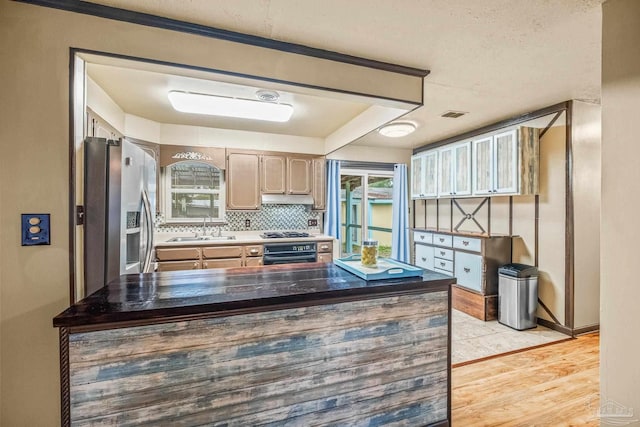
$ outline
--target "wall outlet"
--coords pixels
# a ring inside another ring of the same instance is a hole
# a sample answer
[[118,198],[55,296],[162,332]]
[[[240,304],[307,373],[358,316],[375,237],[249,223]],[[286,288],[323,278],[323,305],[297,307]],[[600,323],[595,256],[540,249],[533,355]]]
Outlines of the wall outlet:
[[245,228],[249,228],[251,227],[251,223],[250,219],[245,219]]
[[50,214],[21,214],[22,236],[21,242],[22,246],[43,245],[50,245]]
[[317,227],[318,225],[318,220],[316,219],[308,219],[308,226],[311,227]]

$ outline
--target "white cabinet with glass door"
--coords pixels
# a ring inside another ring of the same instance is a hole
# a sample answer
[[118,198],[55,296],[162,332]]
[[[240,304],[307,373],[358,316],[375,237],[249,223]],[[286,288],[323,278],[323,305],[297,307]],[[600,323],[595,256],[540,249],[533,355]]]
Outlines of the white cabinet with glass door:
[[437,185],[439,197],[452,197],[467,196],[471,195],[471,143],[467,141],[459,144],[456,144],[440,149],[438,153],[438,178]]
[[[474,140],[473,145],[473,191],[474,195],[523,194],[520,183],[521,166],[519,162],[520,154],[518,135],[518,130],[514,129]],[[537,170],[537,167],[531,167],[526,170]],[[537,181],[537,174],[532,177]],[[534,165],[537,166],[537,158]],[[535,191],[526,191],[530,193]]]
[[411,197],[415,199],[432,198],[437,197],[437,168],[438,150],[434,150],[418,154],[412,156],[411,169]]

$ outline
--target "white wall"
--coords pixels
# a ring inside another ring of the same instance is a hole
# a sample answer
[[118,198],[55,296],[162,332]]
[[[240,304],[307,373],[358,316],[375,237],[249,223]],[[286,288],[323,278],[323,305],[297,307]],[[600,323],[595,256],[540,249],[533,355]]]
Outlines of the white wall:
[[374,147],[350,144],[339,149],[327,155],[328,159],[371,162],[402,163],[409,165],[412,153],[412,149],[405,149],[381,147],[376,146]]
[[601,402],[611,400],[634,410],[634,418],[640,418],[640,333],[640,298],[638,242],[640,242],[640,229],[636,226],[640,204],[640,148],[638,127],[640,115],[640,2],[636,0],[609,0],[603,4],[602,85],[602,191],[601,214],[601,351]]

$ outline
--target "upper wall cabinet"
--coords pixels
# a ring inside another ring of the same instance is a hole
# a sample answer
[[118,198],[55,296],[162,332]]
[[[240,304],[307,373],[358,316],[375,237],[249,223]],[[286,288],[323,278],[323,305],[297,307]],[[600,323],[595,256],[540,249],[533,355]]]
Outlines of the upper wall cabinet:
[[524,127],[473,140],[473,195],[525,195],[538,193],[539,167],[538,163],[539,147],[539,138],[538,129]]
[[258,210],[261,204],[260,197],[260,187],[259,156],[257,153],[245,152],[227,152],[227,195],[226,200],[228,209],[233,210]]
[[313,180],[312,193],[314,201],[313,208],[315,210],[326,210],[326,161],[324,157],[313,159]]
[[411,198],[432,198],[437,197],[437,166],[438,152],[434,150],[418,154],[412,157],[411,168]]
[[465,142],[443,147],[438,152],[438,197],[454,197],[467,196],[471,195],[471,142]]
[[266,154],[261,156],[261,193],[266,194],[311,194],[312,190],[313,170],[312,158],[303,156],[287,155]]

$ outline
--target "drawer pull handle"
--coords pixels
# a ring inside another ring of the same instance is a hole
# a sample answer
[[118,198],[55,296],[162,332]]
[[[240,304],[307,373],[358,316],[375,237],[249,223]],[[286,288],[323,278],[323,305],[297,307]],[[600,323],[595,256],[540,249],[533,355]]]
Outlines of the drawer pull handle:
[[424,235],[420,235],[420,239],[423,240],[424,240],[425,236]]
[[321,248],[323,250],[328,250],[329,248],[329,246],[327,245],[322,245]]
[[440,262],[440,264],[443,268],[446,264],[444,262]]
[[470,272],[470,268],[465,267],[464,270],[465,273],[469,273]]
[[421,257],[422,261],[425,262],[426,262],[426,257]]
[[258,249],[252,248],[254,249],[250,249],[250,253],[255,254],[256,254],[260,251]]
[[468,246],[469,245],[469,241],[462,241],[462,242],[464,246]]
[[447,253],[443,251],[440,251],[440,254],[443,256]]
[[446,240],[443,238],[439,238],[440,243],[441,242],[444,242]]

